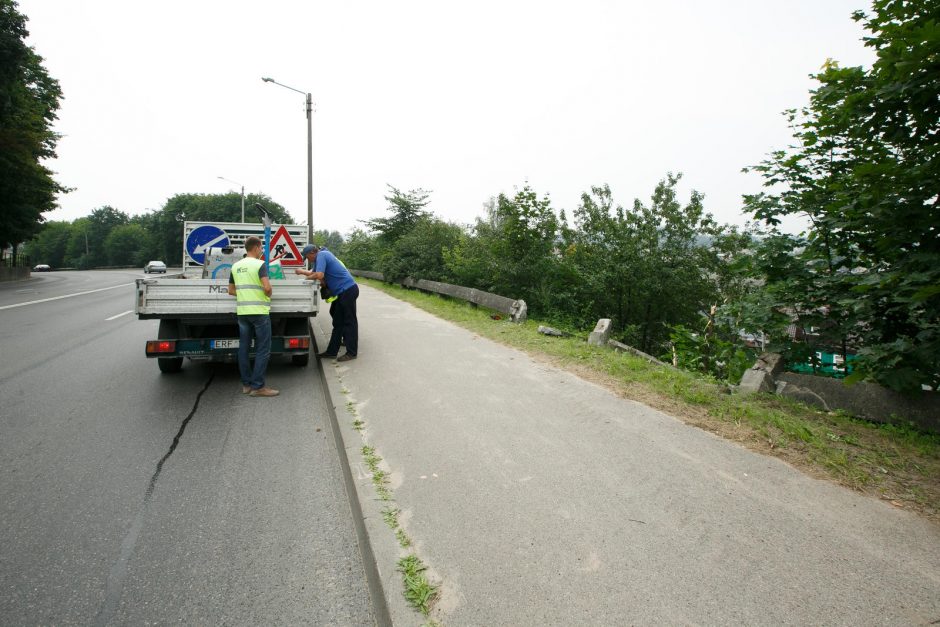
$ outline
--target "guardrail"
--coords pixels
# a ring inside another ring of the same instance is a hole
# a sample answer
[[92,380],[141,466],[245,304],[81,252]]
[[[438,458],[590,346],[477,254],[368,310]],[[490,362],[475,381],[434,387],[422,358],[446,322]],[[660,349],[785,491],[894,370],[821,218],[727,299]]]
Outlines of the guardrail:
[[[472,288],[421,279],[407,278],[396,283],[411,288],[459,299],[506,314],[514,322],[522,322],[526,320],[527,314],[527,307],[524,300],[516,300]],[[387,282],[383,274],[379,272],[356,270],[350,270],[351,274],[380,281]]]

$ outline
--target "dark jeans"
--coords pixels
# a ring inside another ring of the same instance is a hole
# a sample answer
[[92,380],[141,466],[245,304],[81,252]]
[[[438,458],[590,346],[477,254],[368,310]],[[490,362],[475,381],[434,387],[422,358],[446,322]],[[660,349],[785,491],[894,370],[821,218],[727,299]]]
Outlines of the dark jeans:
[[356,356],[358,351],[358,325],[356,311],[356,303],[359,293],[358,285],[354,285],[342,292],[331,305],[330,310],[333,327],[326,353],[333,355],[338,353],[341,341],[345,342],[347,355]]
[[[241,315],[237,317],[239,329],[239,336],[238,363],[242,384],[249,386],[254,389],[265,387],[265,373],[270,357],[272,333],[270,315]],[[252,338],[255,337],[255,356],[253,369],[250,363],[249,355]]]

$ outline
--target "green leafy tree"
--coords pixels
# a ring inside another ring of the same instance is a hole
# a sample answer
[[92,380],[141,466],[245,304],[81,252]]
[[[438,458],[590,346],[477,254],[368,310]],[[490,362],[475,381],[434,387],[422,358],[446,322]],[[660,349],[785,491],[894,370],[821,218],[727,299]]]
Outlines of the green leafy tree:
[[88,217],[87,228],[84,233],[87,237],[88,255],[85,262],[88,267],[106,266],[110,264],[109,255],[105,245],[107,238],[115,228],[129,224],[129,217],[123,212],[109,206],[104,206],[94,210]]
[[143,265],[149,260],[144,258],[149,254],[149,244],[150,236],[141,224],[126,224],[118,226],[111,230],[104,242],[104,251],[107,256],[108,264],[113,266],[132,265]]
[[461,227],[433,218],[423,218],[410,231],[398,239],[383,256],[379,265],[380,270],[388,280],[399,280],[407,277],[445,282],[449,279],[444,259],[444,252],[452,248],[459,242],[462,232]]
[[767,192],[744,197],[755,217],[773,225],[784,215],[801,214],[811,220],[804,247],[797,255],[806,268],[780,286],[779,292],[800,315],[821,315],[820,325],[845,351],[851,343],[860,346],[855,378],[870,377],[896,389],[917,390],[922,385],[940,386],[940,205],[936,183],[940,178],[940,101],[940,29],[937,24],[940,7],[938,0],[914,2],[875,0],[871,16],[859,11],[852,16],[872,34],[864,40],[878,55],[872,69],[843,68],[830,61],[815,78],[819,83],[803,110],[787,112],[797,145],[774,153],[753,169],[764,175]]
[[88,234],[90,227],[90,219],[87,217],[77,219],[72,222],[70,235],[66,246],[65,259],[65,266],[74,268],[85,269],[90,268],[90,245]]
[[574,212],[575,229],[565,229],[564,263],[572,268],[578,279],[577,296],[572,300],[583,314],[583,326],[592,325],[597,318],[611,318],[622,340],[647,352],[660,353],[669,338],[671,326],[678,325],[697,325],[701,311],[708,310],[719,298],[713,277],[720,260],[706,244],[705,236],[714,237],[721,231],[705,211],[700,193],[692,192],[689,202],[684,205],[678,199],[676,188],[681,176],[670,174],[656,186],[649,205],[635,200],[631,211],[614,203],[609,186],[594,187]]
[[347,237],[344,243],[342,259],[348,268],[369,271],[378,271],[378,266],[381,253],[381,249],[376,236],[368,233],[361,229],[354,229]]
[[547,196],[539,197],[535,190],[527,184],[512,197],[500,194],[490,206],[487,219],[478,219],[471,236],[459,240],[445,256],[448,272],[461,284],[514,298],[524,299],[533,313],[549,315],[560,312],[557,306],[562,296],[552,287],[560,270],[558,245],[561,225]]
[[25,17],[17,11],[17,3],[12,0],[0,0],[0,247],[15,246],[31,238],[44,220],[42,213],[56,208],[56,194],[69,191],[53,179],[53,174],[42,162],[55,157],[55,149],[59,136],[51,130],[62,95],[58,82],[49,76],[43,65],[43,58],[24,42],[28,34]]
[[43,224],[39,233],[27,243],[27,253],[33,263],[44,263],[56,268],[64,267],[66,251],[72,228],[70,223],[62,221],[51,221]]
[[408,233],[421,221],[430,217],[430,213],[423,208],[429,203],[428,197],[430,193],[422,189],[412,190],[406,193],[388,184],[390,193],[384,198],[389,204],[388,210],[392,216],[363,221],[367,228],[376,233],[381,243],[389,246]]
[[318,246],[325,247],[338,257],[343,256],[344,239],[338,231],[319,230],[314,232],[313,239]]

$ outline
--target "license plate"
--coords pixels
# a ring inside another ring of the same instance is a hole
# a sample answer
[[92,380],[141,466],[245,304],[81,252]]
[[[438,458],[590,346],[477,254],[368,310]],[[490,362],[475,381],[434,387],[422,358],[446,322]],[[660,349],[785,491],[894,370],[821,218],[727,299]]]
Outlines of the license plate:
[[211,340],[211,348],[216,349],[235,349],[239,348],[239,339],[220,339],[218,340]]

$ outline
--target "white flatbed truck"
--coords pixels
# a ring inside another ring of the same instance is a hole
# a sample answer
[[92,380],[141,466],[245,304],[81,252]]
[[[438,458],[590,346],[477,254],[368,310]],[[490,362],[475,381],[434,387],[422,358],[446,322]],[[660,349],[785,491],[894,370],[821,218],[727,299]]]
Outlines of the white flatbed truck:
[[[184,250],[183,272],[156,278],[140,278],[136,280],[135,312],[140,320],[158,319],[158,338],[146,341],[146,357],[156,359],[160,370],[165,373],[180,371],[185,357],[193,361],[236,361],[239,342],[235,297],[228,295],[228,275],[224,263],[218,263],[213,269],[211,257],[219,261],[231,261],[243,248],[244,239],[251,234],[263,237],[263,228],[260,224],[220,223],[212,225],[232,235],[228,239],[211,242],[219,245],[195,255]],[[308,364],[312,342],[310,318],[317,314],[319,306],[319,282],[299,277],[287,266],[283,278],[272,278],[271,316],[272,324],[272,355],[287,355],[295,365],[304,366]],[[191,234],[201,223],[186,222],[183,233]],[[295,227],[305,231],[292,235],[304,245],[306,238],[305,227]]]

